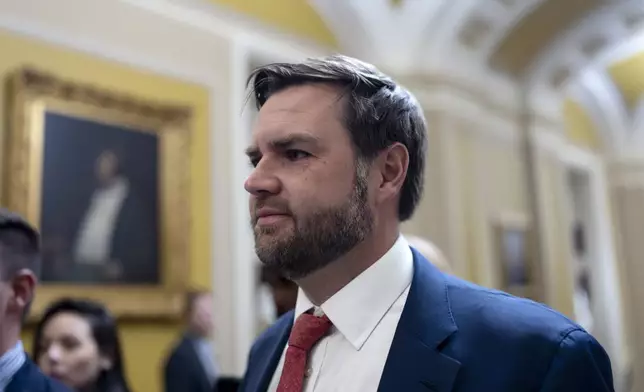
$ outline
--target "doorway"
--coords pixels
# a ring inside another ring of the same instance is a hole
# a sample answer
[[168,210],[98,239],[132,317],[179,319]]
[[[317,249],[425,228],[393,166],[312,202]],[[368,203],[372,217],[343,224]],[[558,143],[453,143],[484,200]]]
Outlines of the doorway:
[[592,210],[590,206],[590,181],[588,173],[574,168],[567,171],[566,181],[568,193],[570,217],[568,227],[570,234],[570,251],[572,255],[570,270],[572,274],[573,286],[573,308],[575,321],[592,334],[596,333],[595,326],[597,313],[594,309],[593,295],[596,291],[593,286],[593,269],[591,265],[591,259],[597,255],[589,241],[589,236],[592,219]]
[[563,222],[568,230],[569,252],[569,262],[573,300],[576,304],[573,317],[593,335],[603,346],[611,358],[616,385],[627,365],[624,348],[625,337],[623,309],[613,236],[614,232],[610,217],[608,191],[605,170],[600,157],[592,153],[573,146],[567,146],[561,156],[564,172],[564,189],[566,194],[568,214]]

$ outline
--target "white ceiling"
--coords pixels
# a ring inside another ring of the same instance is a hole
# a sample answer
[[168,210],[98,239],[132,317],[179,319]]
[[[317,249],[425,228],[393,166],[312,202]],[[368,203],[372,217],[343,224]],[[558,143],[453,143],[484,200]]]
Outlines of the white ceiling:
[[[426,1],[404,0],[395,3],[389,0],[309,0],[332,29],[345,52],[378,64],[389,71],[403,74],[443,69],[469,76],[472,83],[481,78],[495,78],[499,85],[508,84],[508,88],[516,88],[516,80],[489,67],[491,55],[522,18],[541,4],[544,0],[440,0]],[[555,117],[560,115],[562,98],[570,97],[605,118],[614,119],[601,126],[631,127],[638,123],[644,126],[644,103],[639,111],[643,119],[625,119],[623,100],[605,71],[608,65],[643,48],[644,38],[634,39],[644,27],[644,0],[605,0],[606,4],[566,30],[556,41],[544,50],[530,68],[523,82],[530,87],[532,99],[547,103],[545,110]]]

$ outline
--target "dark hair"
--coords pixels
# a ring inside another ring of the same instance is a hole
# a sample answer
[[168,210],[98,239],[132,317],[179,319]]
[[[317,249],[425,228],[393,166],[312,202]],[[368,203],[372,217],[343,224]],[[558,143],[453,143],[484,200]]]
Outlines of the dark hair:
[[112,149],[108,148],[109,149],[105,149],[100,152],[97,159],[101,157],[106,154],[111,154],[115,159],[115,174],[117,175],[121,175],[123,174],[124,154],[121,150]]
[[4,280],[9,279],[21,269],[28,269],[38,275],[40,267],[40,240],[38,232],[25,220],[22,217],[3,208],[0,208],[0,278]]
[[124,373],[124,367],[120,342],[117,329],[116,321],[105,307],[101,304],[93,301],[80,299],[64,298],[55,302],[48,307],[35,329],[33,344],[33,358],[36,362],[42,353],[42,336],[44,328],[51,318],[60,313],[71,313],[79,315],[87,321],[91,328],[93,337],[101,354],[111,359],[112,367],[108,370],[102,370],[96,382],[95,390],[99,392],[131,392]]
[[351,138],[357,159],[369,163],[384,149],[395,143],[400,143],[407,148],[409,155],[409,163],[408,172],[401,191],[398,216],[402,222],[411,217],[422,195],[424,183],[424,171],[427,147],[426,124],[422,109],[411,93],[397,84],[390,78],[371,65],[352,58],[340,55],[334,55],[325,58],[309,59],[300,63],[276,63],[260,67],[254,70],[249,77],[247,83],[250,87],[258,110],[274,94],[290,87],[314,83],[325,83],[338,86],[341,90],[341,97],[346,97],[343,120]]

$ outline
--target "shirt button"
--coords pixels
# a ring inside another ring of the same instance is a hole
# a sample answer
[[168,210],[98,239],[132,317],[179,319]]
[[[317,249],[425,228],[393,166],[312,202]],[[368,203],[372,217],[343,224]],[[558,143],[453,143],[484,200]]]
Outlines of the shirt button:
[[312,375],[313,371],[311,368],[307,368],[305,372],[305,378],[309,378]]

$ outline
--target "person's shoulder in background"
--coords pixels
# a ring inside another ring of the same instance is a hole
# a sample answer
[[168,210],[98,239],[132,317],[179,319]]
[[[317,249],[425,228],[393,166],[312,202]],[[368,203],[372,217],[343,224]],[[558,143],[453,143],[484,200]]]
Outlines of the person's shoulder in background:
[[28,357],[23,365],[14,376],[4,392],[73,392],[61,383],[48,377],[42,373],[36,365],[35,365]]

